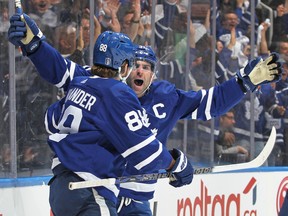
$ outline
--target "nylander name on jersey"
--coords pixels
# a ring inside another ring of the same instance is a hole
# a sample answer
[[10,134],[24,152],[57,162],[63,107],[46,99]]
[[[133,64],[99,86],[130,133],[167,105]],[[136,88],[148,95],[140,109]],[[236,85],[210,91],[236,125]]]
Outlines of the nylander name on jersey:
[[70,100],[77,104],[81,107],[88,110],[89,111],[91,111],[91,107],[95,104],[96,100],[96,97],[88,93],[81,89],[77,88],[73,88],[68,91],[67,96],[65,102],[67,102],[67,100]]

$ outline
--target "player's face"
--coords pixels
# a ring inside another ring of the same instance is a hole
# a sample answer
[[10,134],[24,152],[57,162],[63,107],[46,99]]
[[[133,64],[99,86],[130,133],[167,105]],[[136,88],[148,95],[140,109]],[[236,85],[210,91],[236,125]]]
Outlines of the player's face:
[[151,64],[145,61],[136,60],[135,68],[131,73],[127,81],[128,85],[133,89],[138,97],[142,97],[149,86],[150,85],[154,74],[151,68]]

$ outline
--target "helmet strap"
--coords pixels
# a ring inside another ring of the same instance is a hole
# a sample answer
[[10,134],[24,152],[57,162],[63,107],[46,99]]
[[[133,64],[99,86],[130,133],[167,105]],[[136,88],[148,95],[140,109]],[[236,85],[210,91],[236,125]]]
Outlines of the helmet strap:
[[121,67],[119,67],[118,70],[119,77],[121,82],[125,83],[126,84],[128,83],[126,81],[127,79],[131,73],[133,69],[133,67],[129,67],[128,70],[128,72],[126,76],[124,77],[122,77],[121,72]]

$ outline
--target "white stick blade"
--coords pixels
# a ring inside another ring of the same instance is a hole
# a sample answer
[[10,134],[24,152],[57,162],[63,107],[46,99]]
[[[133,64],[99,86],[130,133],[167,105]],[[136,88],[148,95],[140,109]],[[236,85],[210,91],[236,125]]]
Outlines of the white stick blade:
[[258,167],[264,164],[264,163],[267,159],[272,151],[276,140],[276,130],[274,126],[273,126],[268,140],[266,143],[266,144],[261,152],[256,158],[249,162],[245,163],[233,164],[229,165],[217,166],[214,167],[212,172],[222,172],[229,171],[246,169]]

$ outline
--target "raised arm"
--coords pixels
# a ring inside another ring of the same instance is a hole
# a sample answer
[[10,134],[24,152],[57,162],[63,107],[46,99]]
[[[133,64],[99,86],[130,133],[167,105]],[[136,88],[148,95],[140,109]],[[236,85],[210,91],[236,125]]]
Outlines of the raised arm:
[[62,57],[60,53],[45,41],[45,37],[34,21],[27,15],[23,13],[23,20],[19,14],[14,14],[10,19],[10,25],[8,33],[8,38],[11,43],[18,47],[21,47],[23,55],[26,55],[32,62],[36,68],[39,74],[43,79],[52,84],[60,88],[61,87],[66,88],[70,81],[74,76],[87,75],[85,76],[91,75],[89,69],[83,67],[78,65],[71,61]]

